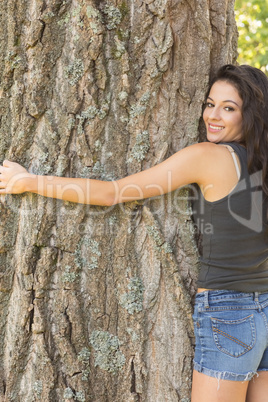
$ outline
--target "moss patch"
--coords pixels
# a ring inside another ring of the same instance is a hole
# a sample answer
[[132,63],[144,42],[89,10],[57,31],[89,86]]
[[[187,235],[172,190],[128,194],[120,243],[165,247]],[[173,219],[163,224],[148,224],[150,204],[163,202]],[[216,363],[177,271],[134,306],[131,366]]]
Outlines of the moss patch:
[[108,30],[111,30],[116,28],[120,23],[122,19],[122,15],[119,9],[116,7],[115,6],[106,4],[103,10],[103,11],[106,16],[106,26]]
[[120,296],[119,302],[121,306],[127,310],[129,314],[133,314],[142,311],[143,307],[143,299],[144,287],[141,278],[137,277],[131,277],[130,282],[127,287],[129,291]]
[[76,84],[84,74],[84,65],[82,60],[80,59],[76,59],[74,62],[69,65],[65,67],[64,72],[65,70],[65,74],[68,79],[68,81],[70,84],[72,86],[77,85]]
[[95,366],[99,366],[103,370],[107,371],[114,374],[123,368],[125,361],[125,357],[119,349],[120,345],[120,342],[117,336],[114,336],[108,332],[104,331],[93,331],[90,337],[90,343],[95,351],[96,352],[95,359]]
[[150,148],[149,135],[148,131],[146,130],[145,130],[138,134],[136,138],[136,142],[131,152],[131,156],[128,160],[128,162],[132,162],[133,158],[138,161],[140,162],[144,160],[146,155]]

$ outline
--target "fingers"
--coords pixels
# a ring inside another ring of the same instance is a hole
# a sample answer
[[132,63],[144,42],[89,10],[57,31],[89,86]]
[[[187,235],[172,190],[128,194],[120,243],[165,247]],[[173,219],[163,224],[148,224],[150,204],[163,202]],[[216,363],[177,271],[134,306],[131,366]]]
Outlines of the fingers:
[[2,173],[6,170],[4,169],[10,167],[12,162],[8,161],[9,160],[5,160],[4,159],[3,164],[4,165],[0,166],[0,173]]
[[5,174],[5,169],[7,168],[0,167],[0,181],[3,180],[4,180]]
[[6,187],[6,183],[5,183],[1,181],[0,182],[0,194],[6,194],[7,192]]
[[25,192],[23,185],[25,177],[28,173],[26,169],[19,164],[15,162],[7,161],[9,160],[4,160],[3,165],[4,166],[0,166],[0,194],[19,194]]
[[9,169],[15,167],[16,163],[6,160],[3,161],[3,166],[0,166],[0,182],[4,180],[9,176],[6,175],[9,175],[10,171]]
[[3,167],[10,167],[11,166],[13,162],[6,160],[4,160],[3,163]]

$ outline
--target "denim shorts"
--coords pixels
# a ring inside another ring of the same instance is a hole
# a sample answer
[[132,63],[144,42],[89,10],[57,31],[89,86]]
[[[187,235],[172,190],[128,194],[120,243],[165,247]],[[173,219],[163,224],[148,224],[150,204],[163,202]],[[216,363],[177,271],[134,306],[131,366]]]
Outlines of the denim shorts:
[[193,316],[196,342],[194,361],[194,369],[209,376],[219,379],[238,381],[248,381],[259,371],[268,371],[268,292],[262,293],[256,292],[250,293],[246,293],[228,290],[212,290],[201,292],[196,295],[194,312]]

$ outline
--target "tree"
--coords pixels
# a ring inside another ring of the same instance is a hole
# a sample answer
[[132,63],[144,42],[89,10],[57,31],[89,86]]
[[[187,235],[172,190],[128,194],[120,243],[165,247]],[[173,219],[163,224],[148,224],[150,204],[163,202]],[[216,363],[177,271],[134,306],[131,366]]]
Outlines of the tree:
[[[157,199],[123,204],[112,208],[92,207],[47,199],[31,194],[1,197],[0,280],[1,318],[0,369],[0,393],[2,401],[140,401],[189,401],[194,337],[191,317],[198,256],[187,197],[188,189],[182,189]],[[21,163],[32,172],[43,174],[113,179],[145,169],[161,161],[181,148],[197,141],[200,116],[210,71],[223,64],[235,61],[237,33],[234,18],[233,1],[173,0],[115,2],[58,0],[36,1],[3,0],[1,4],[1,54],[0,65],[1,87],[1,115],[0,160],[6,158]]]
[[265,0],[254,0],[245,2],[240,0],[236,0],[235,4],[236,14],[236,19],[239,32],[238,49],[239,56],[237,61],[241,64],[249,64],[255,67],[259,68],[267,74],[268,74],[268,47],[267,43],[268,39],[268,2]]

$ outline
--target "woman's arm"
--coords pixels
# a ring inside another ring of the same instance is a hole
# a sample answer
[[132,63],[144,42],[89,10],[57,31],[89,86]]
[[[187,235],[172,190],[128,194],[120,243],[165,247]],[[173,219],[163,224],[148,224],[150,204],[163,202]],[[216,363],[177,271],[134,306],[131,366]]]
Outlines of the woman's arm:
[[3,166],[0,167],[0,194],[16,194],[26,192],[30,192],[45,196],[69,201],[79,203],[108,206],[124,202],[142,199],[161,195],[174,190],[187,184],[194,183],[202,184],[204,178],[207,173],[208,160],[211,148],[216,146],[215,144],[203,143],[199,143],[188,147],[181,150],[163,162],[151,168],[115,181],[104,181],[81,178],[67,178],[51,176],[41,176],[28,173],[22,166],[16,163],[8,161],[4,161]]
[[0,167],[0,194],[18,194],[26,192],[30,192],[45,196],[46,197],[56,198],[77,203],[108,206],[113,204],[115,189],[115,182],[80,178],[69,178],[53,176],[42,176],[29,173],[27,170],[17,163],[5,160],[2,167]]

